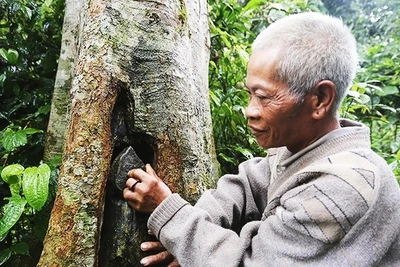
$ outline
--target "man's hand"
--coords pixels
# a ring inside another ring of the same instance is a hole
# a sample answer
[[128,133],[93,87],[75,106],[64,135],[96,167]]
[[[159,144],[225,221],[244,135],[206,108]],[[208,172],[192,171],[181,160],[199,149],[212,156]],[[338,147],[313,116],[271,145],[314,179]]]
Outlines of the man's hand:
[[153,212],[156,207],[166,198],[172,194],[171,190],[168,187],[157,175],[150,165],[151,164],[146,164],[146,172],[141,169],[133,169],[128,172],[128,177],[130,177],[126,182],[126,187],[123,192],[123,196],[128,202],[131,207],[140,212],[145,213],[149,213]]
[[169,261],[168,267],[176,267],[180,266],[178,262],[173,256],[171,253],[169,253],[159,241],[153,241],[151,242],[142,242],[141,247],[142,251],[149,252],[157,252],[156,254],[148,256],[143,258],[140,262],[143,266],[149,266],[157,264],[168,263]]

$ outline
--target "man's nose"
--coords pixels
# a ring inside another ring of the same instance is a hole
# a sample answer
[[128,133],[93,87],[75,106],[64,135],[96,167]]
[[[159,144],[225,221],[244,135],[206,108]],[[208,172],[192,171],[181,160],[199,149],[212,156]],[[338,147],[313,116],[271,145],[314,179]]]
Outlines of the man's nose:
[[245,115],[247,119],[257,119],[261,116],[260,111],[258,107],[254,105],[250,102],[248,106],[246,107],[245,111]]

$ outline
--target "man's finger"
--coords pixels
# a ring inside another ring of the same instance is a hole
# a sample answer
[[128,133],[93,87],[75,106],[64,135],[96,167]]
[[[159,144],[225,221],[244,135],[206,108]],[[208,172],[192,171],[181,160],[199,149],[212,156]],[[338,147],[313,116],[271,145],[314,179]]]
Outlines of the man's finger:
[[167,267],[180,267],[180,265],[177,259],[175,258],[170,264],[169,263]]
[[134,197],[134,192],[131,191],[128,187],[128,185],[123,191],[123,196],[126,200],[131,201],[132,201],[132,200]]
[[160,251],[165,250],[164,246],[158,241],[150,241],[148,242],[143,242],[141,245],[141,250],[144,251]]
[[130,169],[132,170],[128,171],[128,177],[133,178],[138,178],[142,173],[146,173],[141,169]]
[[146,173],[147,173],[153,176],[158,178],[158,177],[155,171],[150,164],[146,164],[145,169],[146,169]]
[[167,251],[163,251],[154,255],[149,256],[142,258],[143,259],[139,262],[144,266],[148,266],[161,263],[165,263],[166,261],[171,260],[173,256]]
[[[147,164],[146,166],[146,172],[149,167],[150,168],[149,171],[151,173],[145,172],[145,171],[141,169],[133,169],[128,172],[128,177],[138,180],[139,180],[142,182],[144,182],[152,180],[155,178],[158,178],[154,171],[151,167],[150,164]],[[147,166],[147,165],[150,166],[148,167]]]
[[156,235],[149,229],[148,232],[149,235],[154,236]]
[[133,178],[129,178],[128,180],[127,178],[126,184],[127,188],[128,188],[132,191],[134,191],[134,187],[139,183],[141,182],[140,180]]

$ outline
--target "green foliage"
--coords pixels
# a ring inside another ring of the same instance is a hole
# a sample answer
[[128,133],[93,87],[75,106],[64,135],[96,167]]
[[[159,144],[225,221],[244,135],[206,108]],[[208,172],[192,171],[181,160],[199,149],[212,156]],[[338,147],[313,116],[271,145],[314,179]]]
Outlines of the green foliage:
[[1,172],[1,176],[4,182],[5,182],[11,185],[12,184],[17,184],[21,182],[21,178],[23,174],[24,170],[24,167],[19,164],[13,164],[5,167]]
[[236,171],[239,162],[253,156],[254,153],[263,154],[249,131],[246,127],[246,120],[244,116],[244,107],[246,106],[247,96],[244,90],[245,69],[249,56],[249,52],[250,42],[255,39],[255,34],[252,30],[252,12],[258,7],[264,3],[264,1],[250,1],[244,8],[239,5],[233,0],[217,0],[213,1],[209,1],[210,6],[209,15],[211,38],[211,57],[209,73],[209,82],[213,127],[217,156],[221,166],[222,173],[232,172]]
[[0,236],[6,237],[5,236],[5,235],[15,224],[19,219],[23,212],[26,204],[27,203],[25,199],[18,195],[16,195],[10,198],[5,198],[10,201],[3,207],[3,211],[2,212],[3,214],[1,219],[0,220]]
[[11,124],[10,126],[6,128],[2,134],[2,143],[1,143],[3,147],[6,152],[10,152],[14,150],[19,147],[25,146],[28,142],[28,136],[37,133],[43,133],[43,130],[32,128],[22,129],[19,127],[15,127]]
[[[1,175],[3,186],[8,185],[10,197],[6,197],[1,201],[2,205],[0,215],[0,263],[4,263],[13,255],[30,256],[28,242],[23,241],[37,240],[42,242],[46,231],[49,217],[49,208],[43,212],[39,212],[52,198],[48,199],[49,191],[50,178],[54,187],[55,179],[57,175],[57,171],[53,165],[51,170],[47,164],[41,164],[37,167],[29,167],[25,169],[21,164],[11,164],[1,169]],[[16,147],[11,147],[11,151]],[[27,131],[31,133],[36,131]],[[55,191],[53,187],[53,195]],[[51,208],[51,205],[46,206]],[[26,206],[27,202],[29,206]]]
[[373,149],[386,159],[400,182],[400,133],[399,129],[400,115],[400,98],[399,94],[400,80],[399,50],[400,42],[399,34],[400,30],[400,1],[377,0],[373,1],[358,0],[346,2],[346,12],[342,16],[346,23],[353,26],[352,30],[359,44],[360,58],[360,68],[356,79],[348,98],[343,107],[343,116],[356,119],[368,125],[371,129],[371,139]]
[[[34,217],[36,212],[41,210],[48,199],[49,183],[51,172],[50,167],[46,164],[42,164],[38,167],[30,167],[25,169],[21,164],[12,164],[5,167],[1,172],[1,177],[3,181],[9,185],[11,197],[5,197],[4,200],[9,202],[2,207],[0,215],[0,241],[4,242],[5,247],[0,252],[0,262],[6,262],[12,254],[15,254],[29,256],[29,247],[26,242],[18,241],[17,236],[22,233],[13,232],[8,240],[6,238],[11,229],[19,222],[25,227],[25,222],[20,218],[23,214],[27,217]],[[26,208],[27,202],[31,208]],[[47,220],[41,223],[47,224]]]
[[[28,165],[37,165],[43,155],[44,131],[46,127],[50,110],[51,98],[57,66],[57,61],[60,49],[61,31],[64,1],[24,0],[0,0],[0,129],[3,136],[2,145],[0,149],[0,158],[4,161],[18,162]],[[8,153],[13,142],[19,143],[25,149],[17,149],[12,153]],[[36,135],[26,132],[27,128],[39,129]],[[31,136],[27,140],[27,134]],[[29,156],[26,154],[29,149]]]
[[[0,160],[0,170],[2,174],[0,181],[0,205],[1,209],[0,218],[0,265],[19,266],[34,265],[40,254],[42,243],[47,227],[51,203],[56,189],[57,161],[46,164],[39,164],[42,158],[44,141],[44,134],[47,125],[60,47],[64,5],[64,1],[44,0],[0,0]],[[22,167],[40,165],[37,167]]]

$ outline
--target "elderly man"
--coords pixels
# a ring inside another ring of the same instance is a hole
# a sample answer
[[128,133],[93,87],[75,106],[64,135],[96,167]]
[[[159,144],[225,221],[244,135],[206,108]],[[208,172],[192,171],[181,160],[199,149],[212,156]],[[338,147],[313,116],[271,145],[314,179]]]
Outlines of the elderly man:
[[[315,13],[304,13],[286,17],[272,24],[258,36],[253,45],[247,72],[246,86],[250,99],[245,113],[250,128],[261,147],[268,148],[267,158],[255,158],[240,164],[238,175],[225,175],[219,180],[217,189],[206,191],[196,205],[192,206],[177,194],[173,194],[148,164],[146,171],[130,170],[124,196],[135,210],[151,213],[147,226],[182,266],[400,266],[400,190],[395,178],[385,161],[370,149],[369,128],[362,124],[338,118],[338,110],[354,78],[357,65],[357,56],[355,40],[347,27],[338,19]],[[145,259],[150,264],[162,258],[162,253]],[[152,247],[155,243],[145,244]]]

